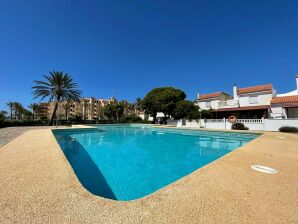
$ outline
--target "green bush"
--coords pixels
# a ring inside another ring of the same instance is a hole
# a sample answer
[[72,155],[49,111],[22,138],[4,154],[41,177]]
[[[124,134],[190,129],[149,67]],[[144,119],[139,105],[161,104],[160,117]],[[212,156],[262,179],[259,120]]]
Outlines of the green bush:
[[121,117],[120,123],[148,123],[148,121],[142,120],[143,119],[139,117],[134,115],[128,115],[130,116],[126,116],[122,118]]
[[48,121],[46,120],[26,120],[22,121],[1,121],[0,124],[0,128],[8,127],[23,126],[43,126],[48,124]]
[[234,130],[248,130],[248,127],[244,127],[246,126],[242,123],[233,123],[231,127],[233,131]]
[[294,133],[298,133],[298,128],[290,126],[284,126],[278,129],[280,130],[278,131],[283,132]]

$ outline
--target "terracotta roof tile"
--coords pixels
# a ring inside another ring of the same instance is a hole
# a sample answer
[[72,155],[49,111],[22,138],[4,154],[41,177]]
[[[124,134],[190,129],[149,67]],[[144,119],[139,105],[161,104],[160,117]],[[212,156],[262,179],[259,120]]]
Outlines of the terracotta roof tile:
[[240,88],[238,89],[238,93],[239,95],[249,93],[260,92],[267,91],[271,91],[272,93],[272,84],[264,84],[266,85],[252,86],[253,87]]
[[226,93],[222,92],[214,92],[216,93],[203,94],[199,96],[199,97],[200,100],[204,99],[215,98],[221,96],[222,94],[226,94],[227,95]]
[[297,103],[298,101],[298,95],[294,95],[292,96],[276,97],[271,100],[271,104],[276,104],[291,103]]

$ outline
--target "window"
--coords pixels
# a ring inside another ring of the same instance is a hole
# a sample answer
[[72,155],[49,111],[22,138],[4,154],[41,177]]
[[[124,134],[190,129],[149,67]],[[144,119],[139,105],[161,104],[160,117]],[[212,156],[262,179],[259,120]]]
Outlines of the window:
[[249,98],[249,102],[250,104],[254,104],[258,103],[258,97],[256,96],[250,96]]
[[211,107],[211,102],[209,101],[206,102],[206,107]]

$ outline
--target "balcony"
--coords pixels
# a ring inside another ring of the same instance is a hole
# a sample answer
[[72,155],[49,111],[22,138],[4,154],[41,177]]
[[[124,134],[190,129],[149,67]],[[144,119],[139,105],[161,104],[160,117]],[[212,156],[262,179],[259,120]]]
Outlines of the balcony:
[[218,104],[218,109],[225,108],[235,108],[239,107],[239,103],[238,100],[227,100],[225,101],[219,101]]

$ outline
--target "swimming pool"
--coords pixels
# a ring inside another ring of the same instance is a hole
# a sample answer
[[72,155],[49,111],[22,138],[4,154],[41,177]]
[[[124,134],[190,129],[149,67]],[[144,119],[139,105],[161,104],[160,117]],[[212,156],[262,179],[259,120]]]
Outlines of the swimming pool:
[[96,129],[58,130],[53,130],[54,135],[61,148],[83,186],[89,191],[94,194],[111,199],[125,201],[140,198],[154,192],[192,172],[256,138],[259,135],[237,133],[198,131],[156,128],[146,125],[99,125]]

